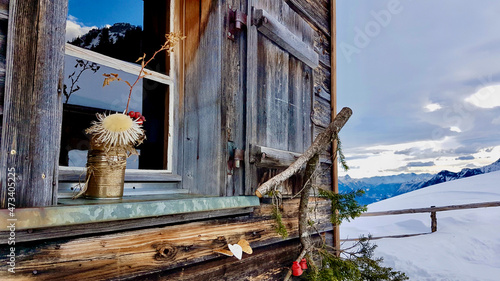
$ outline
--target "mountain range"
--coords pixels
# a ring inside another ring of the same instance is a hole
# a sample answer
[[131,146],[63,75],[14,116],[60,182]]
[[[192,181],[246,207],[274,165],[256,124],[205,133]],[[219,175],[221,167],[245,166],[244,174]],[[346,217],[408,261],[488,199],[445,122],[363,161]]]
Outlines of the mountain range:
[[115,23],[113,25],[101,28],[96,28],[81,36],[67,43],[90,50],[125,61],[134,62],[143,54],[142,42],[143,32],[141,27],[132,25],[128,23]]
[[365,195],[357,199],[360,204],[368,204],[392,197],[398,195],[444,182],[452,181],[458,179],[500,170],[500,159],[489,165],[479,168],[472,169],[468,168],[463,169],[457,173],[446,170],[444,170],[434,175],[430,174],[417,174],[413,173],[388,176],[382,176],[367,178],[353,179],[347,175],[343,177],[339,177],[339,192],[347,192],[360,189],[365,190]]

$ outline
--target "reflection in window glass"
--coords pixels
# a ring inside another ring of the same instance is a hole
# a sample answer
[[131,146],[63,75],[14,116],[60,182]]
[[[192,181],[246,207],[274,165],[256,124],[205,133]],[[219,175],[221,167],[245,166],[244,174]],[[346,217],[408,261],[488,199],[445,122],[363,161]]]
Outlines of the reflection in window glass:
[[[148,57],[160,46],[169,27],[169,18],[168,13],[169,1],[157,1],[125,0],[121,1],[69,0],[69,9],[67,21],[66,40],[70,44],[126,62],[134,62],[145,53]],[[121,79],[134,83],[138,74],[129,74],[100,64],[98,59],[94,62],[66,54],[65,61],[65,95],[63,99],[63,118],[61,144],[60,166],[85,166],[87,154],[90,144],[89,136],[84,132],[96,118],[95,113],[123,112],[126,106],[129,89],[125,83],[116,81],[103,88],[103,73],[117,73]],[[137,149],[142,154],[138,157],[130,157],[126,168],[155,169],[165,169],[167,164],[166,156],[167,146],[165,129],[168,125],[168,85],[145,79],[140,81],[134,88],[130,102],[129,111],[139,111],[147,118],[144,127],[148,138]],[[164,56],[157,56],[150,69],[164,73],[168,73],[169,60]],[[148,15],[145,22],[144,14]]]

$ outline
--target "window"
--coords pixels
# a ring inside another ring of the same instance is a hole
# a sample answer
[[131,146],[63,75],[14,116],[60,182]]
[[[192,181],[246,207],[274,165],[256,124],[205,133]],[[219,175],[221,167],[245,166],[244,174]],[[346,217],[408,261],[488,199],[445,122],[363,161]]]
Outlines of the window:
[[[65,82],[60,162],[60,173],[63,180],[74,181],[81,172],[86,163],[87,152],[90,147],[89,138],[84,132],[95,118],[96,112],[124,112],[127,102],[129,87],[119,81],[102,88],[103,73],[117,73],[123,79],[134,83],[141,66],[134,62],[145,53],[149,57],[164,41],[164,34],[174,30],[173,12],[168,1],[109,1],[105,4],[101,1],[69,1],[67,28],[65,66]],[[145,127],[147,140],[137,148],[141,156],[131,156],[127,162],[127,180],[140,181],[151,179],[158,181],[179,180],[179,177],[169,176],[173,171],[174,119],[175,83],[173,67],[173,60],[162,51],[148,67],[152,75],[140,81],[134,88],[130,102],[129,111],[140,111],[146,118]],[[139,170],[156,170],[143,173]],[[133,173],[131,169],[140,169]]]

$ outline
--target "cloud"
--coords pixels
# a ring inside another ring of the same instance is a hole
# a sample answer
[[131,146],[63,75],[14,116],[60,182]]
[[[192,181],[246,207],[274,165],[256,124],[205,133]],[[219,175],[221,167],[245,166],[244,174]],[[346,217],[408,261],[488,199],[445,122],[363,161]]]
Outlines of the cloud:
[[475,159],[475,157],[471,155],[467,155],[469,156],[463,156],[455,158],[455,160],[471,160]]
[[[402,12],[381,32],[348,63],[342,55],[338,59],[338,107],[349,106],[355,112],[341,132],[345,154],[359,156],[352,162],[361,167],[357,176],[377,175],[380,170],[387,173],[405,168],[408,162],[428,163],[432,160],[435,165],[431,167],[412,167],[410,171],[436,171],[453,168],[463,168],[464,161],[456,158],[471,155],[476,158],[468,160],[482,166],[487,156],[498,159],[500,155],[483,149],[500,146],[500,56],[500,37],[495,30],[500,30],[500,20],[496,11],[500,11],[500,0],[488,0],[473,9],[470,0],[453,0],[454,8],[450,10],[448,1],[406,1]],[[338,2],[338,42],[350,42],[356,34],[356,27],[362,28],[372,19],[371,12],[384,9],[383,1],[358,0]],[[427,14],[425,23],[417,24],[422,14]],[[462,11],[467,11],[468,22],[464,22]],[[383,153],[375,155],[373,149],[381,149]],[[482,157],[477,156],[481,149]]]
[[432,161],[428,161],[430,162],[410,162],[405,166],[410,167],[428,167],[433,166],[436,164]]
[[96,26],[89,27],[84,25],[83,23],[78,22],[77,18],[71,15],[69,15],[66,22],[66,34],[65,38],[66,42],[71,41],[76,38],[80,36],[85,34],[91,30],[97,28]]
[[407,148],[409,149],[402,150],[398,150],[394,152],[394,154],[409,155],[411,154],[413,150],[412,148]]
[[442,106],[441,105],[436,103],[431,103],[433,104],[429,104],[425,106],[425,109],[429,112],[433,112],[438,110],[442,108]]
[[500,106],[500,85],[493,85],[491,86],[487,86],[480,89],[475,93],[464,100],[478,107],[483,108],[492,108]]

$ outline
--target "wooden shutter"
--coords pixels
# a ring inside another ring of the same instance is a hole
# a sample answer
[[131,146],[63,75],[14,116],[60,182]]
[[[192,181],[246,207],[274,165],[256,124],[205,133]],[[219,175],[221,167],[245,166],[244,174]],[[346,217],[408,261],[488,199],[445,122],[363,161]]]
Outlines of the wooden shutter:
[[[311,144],[312,136],[311,112],[313,93],[313,81],[312,76],[313,70],[318,64],[318,56],[313,49],[313,36],[314,32],[310,26],[283,1],[271,0],[255,0],[249,2],[248,10],[252,25],[248,26],[247,45],[247,131],[246,184],[246,194],[252,194],[260,182],[276,173],[293,159],[295,155],[302,152]],[[261,157],[263,150],[281,159],[274,159],[275,167],[272,167],[272,162],[265,165]]]

